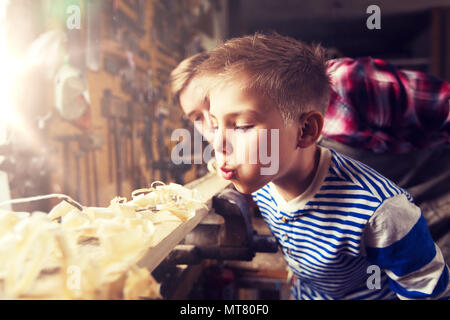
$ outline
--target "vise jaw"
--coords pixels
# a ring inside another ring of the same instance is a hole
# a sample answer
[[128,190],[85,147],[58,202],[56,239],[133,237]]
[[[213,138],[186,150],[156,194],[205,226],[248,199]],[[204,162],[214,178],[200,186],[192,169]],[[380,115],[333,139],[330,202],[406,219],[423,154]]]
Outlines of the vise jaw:
[[203,221],[193,230],[186,237],[183,243],[175,247],[171,254],[167,257],[165,262],[171,264],[195,264],[199,263],[204,259],[231,260],[238,260],[251,261],[257,252],[277,252],[278,248],[278,244],[276,238],[272,236],[259,235],[253,228],[251,220],[251,212],[249,204],[245,196],[234,189],[228,188],[213,197],[212,207],[216,213],[209,213]]

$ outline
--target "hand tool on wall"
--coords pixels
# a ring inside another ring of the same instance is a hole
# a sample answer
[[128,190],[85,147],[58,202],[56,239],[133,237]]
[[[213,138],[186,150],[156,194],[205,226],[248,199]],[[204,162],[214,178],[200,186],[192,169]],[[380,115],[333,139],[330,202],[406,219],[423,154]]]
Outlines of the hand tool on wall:
[[157,140],[158,154],[159,158],[157,162],[153,164],[153,168],[159,170],[160,174],[160,178],[163,182],[167,182],[167,170],[169,169],[168,162],[168,149],[165,143],[165,137],[163,127],[164,129],[164,122],[168,115],[168,110],[165,108],[160,106],[157,110],[157,119],[158,123],[157,130]]
[[178,31],[181,27],[181,18],[179,14],[182,9],[179,4],[172,1],[155,1],[153,8],[154,13],[153,18],[153,22],[151,32],[153,40],[157,39],[162,44],[170,50],[172,57],[174,52],[178,52],[179,44],[181,41]]
[[103,62],[105,71],[114,76],[120,76],[120,85],[123,92],[131,96],[134,101],[144,102],[144,98],[140,98],[140,96],[145,97],[146,93],[147,85],[145,82],[147,81],[147,71],[135,65],[134,56],[132,53],[127,54],[128,59],[113,53],[105,53],[104,55]]
[[142,122],[145,118],[145,107],[139,103],[134,102],[130,101],[128,104],[128,114],[129,116],[128,121],[130,144],[129,142],[130,152],[130,159],[131,167],[130,174],[132,179],[132,183],[135,189],[141,188],[141,180],[138,173],[139,163],[137,163],[136,148],[135,140],[137,135],[136,131],[136,127],[135,123]]
[[138,16],[138,20],[141,26],[141,27],[145,27],[146,17],[146,3],[148,3],[148,1],[146,0],[136,0],[137,4]]
[[[83,155],[77,151],[73,151],[72,147],[72,143],[80,141],[80,135],[72,134],[74,135],[64,135],[56,136],[54,139],[62,143],[63,165],[63,193],[68,195],[72,195],[75,190],[75,193],[78,201],[81,201],[81,192],[80,171],[79,167],[80,165],[80,159]],[[76,177],[72,180],[71,160],[72,156],[75,160],[75,173]],[[72,186],[74,179],[76,182],[76,189],[74,190]]]
[[[87,200],[89,204],[95,203],[96,207],[99,205],[98,182],[98,177],[96,157],[96,152],[101,149],[104,144],[104,137],[99,134],[90,133],[86,133],[82,135],[78,136],[79,150],[85,153],[85,169],[87,189]],[[94,202],[92,201],[91,194],[91,181],[92,179],[94,190]]]
[[76,185],[76,196],[75,200],[79,202],[79,203],[83,203],[83,199],[81,181],[81,174],[80,163],[81,158],[85,156],[85,152],[79,151],[75,153],[75,165]]
[[[145,94],[141,88],[145,88],[143,84],[139,82],[138,72],[146,74],[143,70],[136,66],[132,56],[128,55],[128,59],[112,53],[105,53],[104,58],[104,67],[107,72],[115,76],[120,75],[121,83],[121,90],[131,96],[132,100],[126,105],[128,117],[121,120],[121,137],[124,137],[121,152],[123,156],[123,169],[124,174],[129,175],[130,170],[132,179],[134,185],[140,184],[135,174],[134,147],[134,138],[133,121],[143,121],[144,117],[136,114],[139,110],[135,110],[129,105],[140,100],[144,101]],[[108,154],[110,159],[113,157],[112,152],[112,137],[108,134]],[[113,170],[111,162],[108,169],[110,182],[113,182]],[[109,118],[108,123],[108,131],[113,133],[113,122]],[[128,162],[128,157],[130,157],[131,167]],[[139,99],[141,95],[143,98]]]
[[[123,160],[122,156],[121,139],[121,120],[127,119],[128,115],[128,109],[123,100],[118,97],[112,95],[111,90],[105,88],[101,103],[102,107],[102,115],[108,119],[109,125],[108,127],[110,131],[108,135],[112,136],[113,143],[109,144],[111,149],[114,144],[114,153],[116,180],[116,194],[121,196],[123,175],[124,173],[122,164]],[[112,161],[111,157],[110,161]]]
[[122,91],[127,94],[133,97],[137,95],[137,82],[138,80],[137,75],[136,68],[131,66],[128,66],[120,70],[120,77],[121,81],[120,83]]
[[123,0],[123,3],[129,8],[134,11],[134,12],[138,17],[138,21],[137,21],[141,27],[143,27],[145,23],[145,10],[146,0]]
[[122,151],[120,138],[121,136],[120,127],[120,123],[116,117],[112,117],[112,132],[114,144],[115,155],[114,159],[115,159],[116,166],[115,171],[116,169],[116,192],[118,196],[122,195],[122,180],[123,176],[122,165]]
[[87,201],[86,204],[88,205],[92,205],[92,200],[91,181],[91,171],[90,169],[91,165],[90,160],[89,153],[85,153],[84,158],[85,171],[86,181],[86,196],[87,194],[86,201]]
[[140,21],[135,19],[127,14],[122,9],[118,7],[114,7],[113,10],[113,16],[111,17],[115,26],[116,31],[117,30],[121,28],[125,28],[129,30],[135,34],[139,37],[143,37],[145,34],[145,30],[141,27],[140,22]]
[[[57,141],[61,142],[63,147],[62,151],[63,155],[63,192],[68,195],[73,194],[73,188],[71,188],[71,184],[73,181],[71,171],[71,145],[74,142],[78,143],[78,149],[72,153],[75,160],[75,177],[76,185],[75,192],[77,201],[84,201],[87,206],[93,203],[92,198],[91,179],[93,179],[94,195],[95,204],[98,204],[98,176],[95,152],[101,148],[104,143],[104,139],[102,135],[91,133],[82,133],[84,134],[79,134],[59,136],[54,137]],[[87,199],[83,199],[83,188],[82,183],[81,160],[84,160],[84,172],[86,184],[85,183]]]
[[100,203],[99,202],[99,191],[98,178],[97,163],[96,150],[93,150],[92,155],[92,164],[94,175],[94,187],[95,205],[97,207],[99,207]]
[[119,75],[121,70],[127,66],[127,60],[123,57],[113,53],[107,52],[104,53],[103,62],[104,70],[114,76]]
[[120,4],[124,4],[135,12],[131,15],[123,10],[123,6],[120,6],[118,0],[108,0],[107,3],[103,7],[103,12],[107,18],[106,19],[103,32],[106,38],[113,40],[120,43],[124,51],[130,51],[146,61],[150,61],[150,57],[147,51],[140,48],[138,38],[142,38],[146,34],[145,25],[146,0],[133,1],[133,0],[126,2],[122,0]]
[[129,159],[130,157],[131,131],[129,127],[131,122],[127,121],[121,121],[120,130],[120,136],[122,160],[122,168],[123,176],[127,177],[131,176],[130,175],[131,168]]
[[137,21],[128,15],[123,11],[123,10],[119,9],[114,13],[116,14],[117,22],[122,26],[124,26],[129,30],[136,34],[140,38],[144,36],[145,34],[145,30],[139,25],[139,21]]
[[139,10],[137,1],[135,0],[122,0],[122,1],[128,8],[132,10],[137,14]]
[[146,167],[147,169],[151,169],[154,162],[153,149],[153,121],[151,117],[147,116],[144,120],[144,128],[138,135],[141,139],[141,145],[143,150],[144,150],[146,162]]
[[113,130],[112,126],[112,122],[108,117],[107,120],[107,132],[108,132],[106,137],[107,141],[107,145],[108,163],[108,173],[109,183],[111,183],[114,181],[113,166],[113,143],[111,135],[111,133]]

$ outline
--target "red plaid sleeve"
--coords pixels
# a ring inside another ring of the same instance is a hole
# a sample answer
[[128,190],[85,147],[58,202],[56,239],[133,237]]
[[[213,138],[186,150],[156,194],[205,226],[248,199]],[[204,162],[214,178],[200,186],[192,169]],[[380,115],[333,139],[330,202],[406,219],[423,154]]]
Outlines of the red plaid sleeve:
[[328,110],[325,116],[325,123],[323,135],[347,145],[376,152],[403,153],[450,142],[449,83],[425,73],[414,71],[402,70],[380,59],[364,58],[357,59],[343,58],[328,61],[328,69],[332,84],[332,94]]

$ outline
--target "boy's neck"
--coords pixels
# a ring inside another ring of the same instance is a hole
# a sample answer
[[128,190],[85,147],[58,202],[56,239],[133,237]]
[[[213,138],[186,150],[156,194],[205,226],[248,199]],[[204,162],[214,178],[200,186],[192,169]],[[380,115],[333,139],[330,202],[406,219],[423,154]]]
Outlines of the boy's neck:
[[311,184],[318,169],[320,157],[320,149],[316,144],[303,150],[302,149],[300,158],[297,165],[289,172],[282,177],[274,180],[272,182],[276,187],[279,194],[287,201],[289,201],[301,195]]

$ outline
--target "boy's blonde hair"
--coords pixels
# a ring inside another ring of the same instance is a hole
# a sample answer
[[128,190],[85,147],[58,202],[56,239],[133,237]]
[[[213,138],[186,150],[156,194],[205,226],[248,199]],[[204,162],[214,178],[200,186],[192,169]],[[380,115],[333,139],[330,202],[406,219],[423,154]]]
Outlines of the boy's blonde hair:
[[270,99],[276,105],[285,121],[295,119],[303,113],[312,110],[318,110],[324,115],[328,106],[330,94],[330,80],[327,72],[325,50],[319,45],[307,45],[297,40],[274,33],[268,34],[255,33],[257,34],[231,39],[209,52],[209,58],[199,66],[199,72],[203,75],[212,77],[216,80],[214,84],[230,82],[237,83],[241,82],[244,90],[250,90],[263,95],[266,99]]
[[170,86],[173,97],[175,101],[179,101],[179,96],[183,90],[187,87],[191,80],[197,75],[198,71],[198,66],[208,58],[208,53],[198,53],[181,61],[175,69],[171,72],[170,81]]

